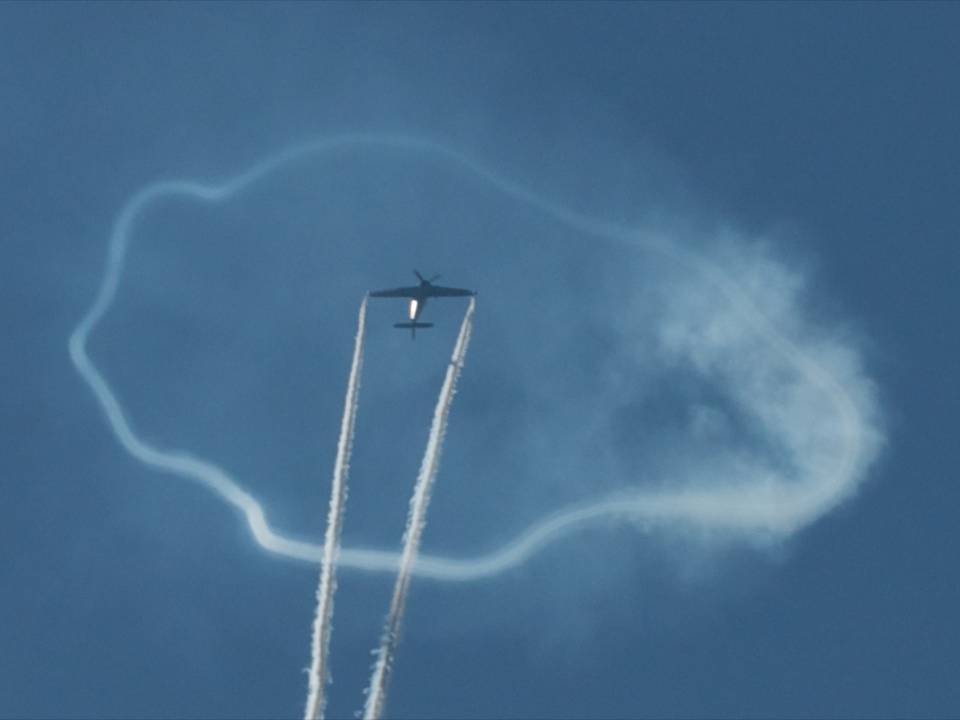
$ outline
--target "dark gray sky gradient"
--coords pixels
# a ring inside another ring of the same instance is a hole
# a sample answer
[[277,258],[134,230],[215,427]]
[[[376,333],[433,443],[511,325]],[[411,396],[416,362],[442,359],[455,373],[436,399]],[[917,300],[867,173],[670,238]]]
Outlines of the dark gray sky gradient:
[[[958,9],[955,5],[594,4],[590,5],[0,4],[0,230],[4,328],[0,528],[0,717],[295,717],[304,701],[316,571],[260,551],[235,512],[199,486],[143,468],[123,453],[67,356],[66,339],[97,291],[113,219],[133,192],[163,177],[219,180],[294,142],[346,131],[397,132],[444,142],[574,210],[660,233],[724,266],[809,347],[850,349],[859,359],[849,386],[876,400],[875,424],[887,441],[854,498],[784,542],[600,524],[556,544],[521,568],[476,584],[415,581],[387,712],[396,717],[954,716],[958,713],[956,523],[957,306]],[[697,279],[663,258],[572,230],[434,157],[357,148],[290,165],[221,206],[172,201],[152,207],[137,226],[116,304],[92,338],[90,352],[118,391],[141,435],[165,449],[183,448],[221,464],[261,499],[277,529],[320,538],[358,299],[368,288],[408,283],[412,266],[480,291],[475,338],[456,403],[423,549],[462,557],[493,550],[546,512],[605,493],[659,485],[738,462],[789,464],[742,414],[723,372],[698,372],[656,344],[701,301]],[[373,303],[345,535],[348,544],[397,547],[435,396],[463,306],[431,304],[423,318],[438,325],[413,343],[390,327],[403,308]],[[332,645],[332,714],[347,718],[358,708],[390,589],[390,577],[342,574]]]

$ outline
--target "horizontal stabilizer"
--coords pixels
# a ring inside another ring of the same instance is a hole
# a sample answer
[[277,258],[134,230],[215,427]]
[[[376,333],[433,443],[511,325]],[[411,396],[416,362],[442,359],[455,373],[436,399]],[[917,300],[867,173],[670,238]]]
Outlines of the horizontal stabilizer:
[[429,328],[433,327],[433,323],[407,322],[403,323],[395,323],[394,326],[396,328],[403,328],[407,329],[420,328]]

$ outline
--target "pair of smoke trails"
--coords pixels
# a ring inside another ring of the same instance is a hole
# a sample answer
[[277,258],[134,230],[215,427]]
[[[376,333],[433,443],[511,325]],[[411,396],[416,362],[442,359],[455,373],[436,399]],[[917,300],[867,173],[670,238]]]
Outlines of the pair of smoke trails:
[[476,301],[472,297],[463,320],[437,402],[422,463],[411,499],[397,575],[380,647],[377,652],[364,710],[364,720],[377,720],[382,716],[386,700],[386,692],[399,638],[409,586],[415,567],[433,484],[437,473],[450,410],[472,331],[472,322]]
[[[342,135],[289,148],[221,183],[205,184],[190,180],[161,181],[141,189],[123,207],[112,228],[105,272],[94,302],[69,337],[71,362],[97,399],[117,440],[129,454],[149,467],[202,483],[242,513],[256,542],[267,551],[288,558],[315,563],[322,558],[321,546],[286,536],[270,527],[260,503],[219,466],[184,452],[161,451],[142,440],[133,429],[115,392],[87,354],[89,337],[113,303],[134,227],[142,211],[164,198],[181,198],[214,204],[229,200],[272,172],[293,163],[343,150],[362,148],[407,152],[454,164],[518,202],[522,202],[561,223],[595,237],[660,253],[686,268],[725,299],[735,314],[803,379],[831,401],[839,426],[834,437],[842,444],[840,458],[826,471],[801,483],[733,489],[666,490],[615,495],[590,503],[575,505],[539,521],[494,552],[473,558],[419,557],[412,572],[441,581],[468,581],[493,576],[518,566],[551,543],[587,525],[613,519],[661,524],[678,523],[702,528],[787,535],[818,518],[853,491],[870,456],[871,432],[850,394],[832,374],[777,329],[733,279],[710,261],[660,236],[597,220],[548,200],[454,150],[426,140],[390,135]],[[360,548],[342,548],[338,565],[367,572],[396,572],[401,558],[394,552]]]
[[[395,586],[376,663],[371,680],[365,714],[366,718],[378,718],[382,713],[390,670],[398,641],[406,597],[420,544],[432,487],[438,468],[450,410],[472,330],[472,322],[476,301],[471,299],[464,317],[438,398],[424,455],[412,497]],[[313,627],[312,654],[305,719],[312,720],[323,717],[326,703],[326,683],[336,581],[335,576],[348,489],[347,483],[359,398],[360,377],[362,369],[367,301],[366,296],[361,304],[335,462],[317,597],[317,608]]]

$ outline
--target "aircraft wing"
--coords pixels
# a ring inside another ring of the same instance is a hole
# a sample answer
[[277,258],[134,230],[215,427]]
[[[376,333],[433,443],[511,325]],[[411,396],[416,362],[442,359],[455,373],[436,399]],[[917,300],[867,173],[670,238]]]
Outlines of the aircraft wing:
[[467,289],[455,288],[432,285],[428,288],[429,297],[454,297],[471,296],[475,295],[475,292]]
[[402,287],[398,288],[376,291],[369,292],[369,297],[377,297],[386,298],[395,297],[406,298],[415,297],[419,294],[420,290],[418,287]]

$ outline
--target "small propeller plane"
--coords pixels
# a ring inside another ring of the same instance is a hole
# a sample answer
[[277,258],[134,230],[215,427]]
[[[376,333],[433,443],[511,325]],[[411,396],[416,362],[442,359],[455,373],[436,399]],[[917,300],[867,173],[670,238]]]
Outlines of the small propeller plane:
[[438,297],[458,297],[475,296],[475,292],[467,289],[446,287],[432,284],[441,276],[436,275],[426,280],[418,271],[413,270],[419,281],[419,285],[415,286],[395,288],[370,292],[368,297],[379,298],[409,298],[408,322],[394,323],[395,328],[411,329],[411,339],[415,339],[416,328],[423,329],[433,327],[432,323],[417,322],[429,298]]

